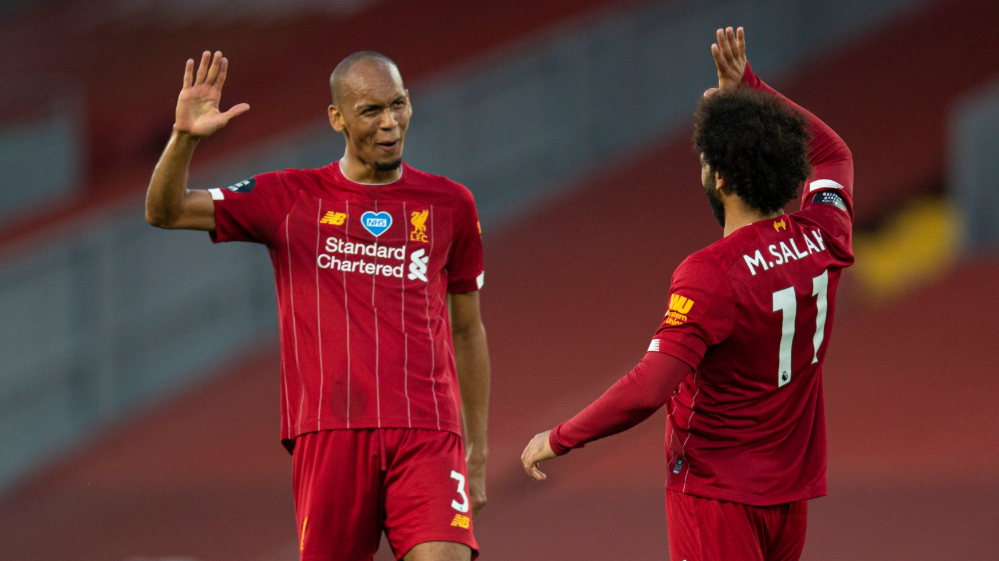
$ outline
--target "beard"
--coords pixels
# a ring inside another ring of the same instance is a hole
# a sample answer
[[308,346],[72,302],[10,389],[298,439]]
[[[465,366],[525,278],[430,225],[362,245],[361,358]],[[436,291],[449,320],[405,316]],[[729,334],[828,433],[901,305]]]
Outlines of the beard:
[[709,174],[709,177],[703,186],[713,214],[720,225],[724,228],[725,224],[725,211],[723,202],[716,188],[716,182],[714,174]]
[[393,171],[400,168],[402,162],[402,158],[396,160],[387,162],[375,162],[374,167],[376,171],[380,172],[384,172]]

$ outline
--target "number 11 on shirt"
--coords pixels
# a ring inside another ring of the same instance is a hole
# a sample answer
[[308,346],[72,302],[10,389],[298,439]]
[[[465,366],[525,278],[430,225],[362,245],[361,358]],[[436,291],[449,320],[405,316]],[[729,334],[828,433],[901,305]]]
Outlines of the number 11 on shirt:
[[[782,333],[779,349],[778,387],[782,387],[791,381],[792,370],[792,355],[793,340],[796,327],[795,323],[797,308],[797,303],[794,287],[789,287],[773,293],[773,312],[783,312]],[[813,278],[813,291],[812,296],[817,297],[816,329],[813,338],[813,364],[818,362],[817,354],[823,340],[826,319],[827,303],[828,271],[824,271],[821,275]]]

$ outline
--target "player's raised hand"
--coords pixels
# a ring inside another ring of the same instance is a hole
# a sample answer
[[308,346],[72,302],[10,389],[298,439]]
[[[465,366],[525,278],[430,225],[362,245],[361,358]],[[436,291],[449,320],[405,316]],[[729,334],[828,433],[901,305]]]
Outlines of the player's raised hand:
[[228,62],[221,52],[215,52],[214,57],[206,50],[203,54],[196,76],[194,72],[194,60],[188,60],[186,66],[183,87],[179,97],[176,112],[175,130],[180,133],[184,133],[196,138],[207,137],[223,127],[233,118],[249,110],[249,105],[245,103],[238,104],[224,113],[219,112],[219,105],[222,87],[226,78]]
[[[740,27],[735,31],[731,26],[726,29],[717,29],[716,34],[716,43],[712,44],[711,49],[716,65],[719,83],[718,89],[724,90],[737,88],[742,80],[747,64],[744,29]],[[713,91],[709,90],[704,95],[710,95]]]
[[551,448],[549,441],[550,430],[538,434],[531,440],[525,449],[522,454],[522,462],[526,473],[533,479],[537,481],[541,481],[546,479],[546,475],[537,468],[540,462],[552,459],[558,457]]

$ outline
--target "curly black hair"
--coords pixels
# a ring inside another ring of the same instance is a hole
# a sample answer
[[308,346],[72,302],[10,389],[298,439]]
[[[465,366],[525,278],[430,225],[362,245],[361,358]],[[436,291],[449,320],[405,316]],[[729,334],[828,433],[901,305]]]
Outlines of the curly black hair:
[[734,90],[717,92],[699,102],[695,115],[694,147],[711,170],[724,176],[734,192],[755,209],[765,213],[776,212],[798,196],[798,188],[809,176],[811,167],[807,154],[810,137],[807,120],[796,110],[774,95],[749,89],[740,88]]

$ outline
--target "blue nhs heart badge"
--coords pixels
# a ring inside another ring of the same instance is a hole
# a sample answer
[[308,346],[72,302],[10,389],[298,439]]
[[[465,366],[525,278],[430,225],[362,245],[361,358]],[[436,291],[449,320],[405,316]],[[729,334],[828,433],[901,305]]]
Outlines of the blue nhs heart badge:
[[361,223],[364,228],[375,237],[379,236],[389,229],[392,224],[392,216],[386,211],[378,212],[367,211],[361,215]]

